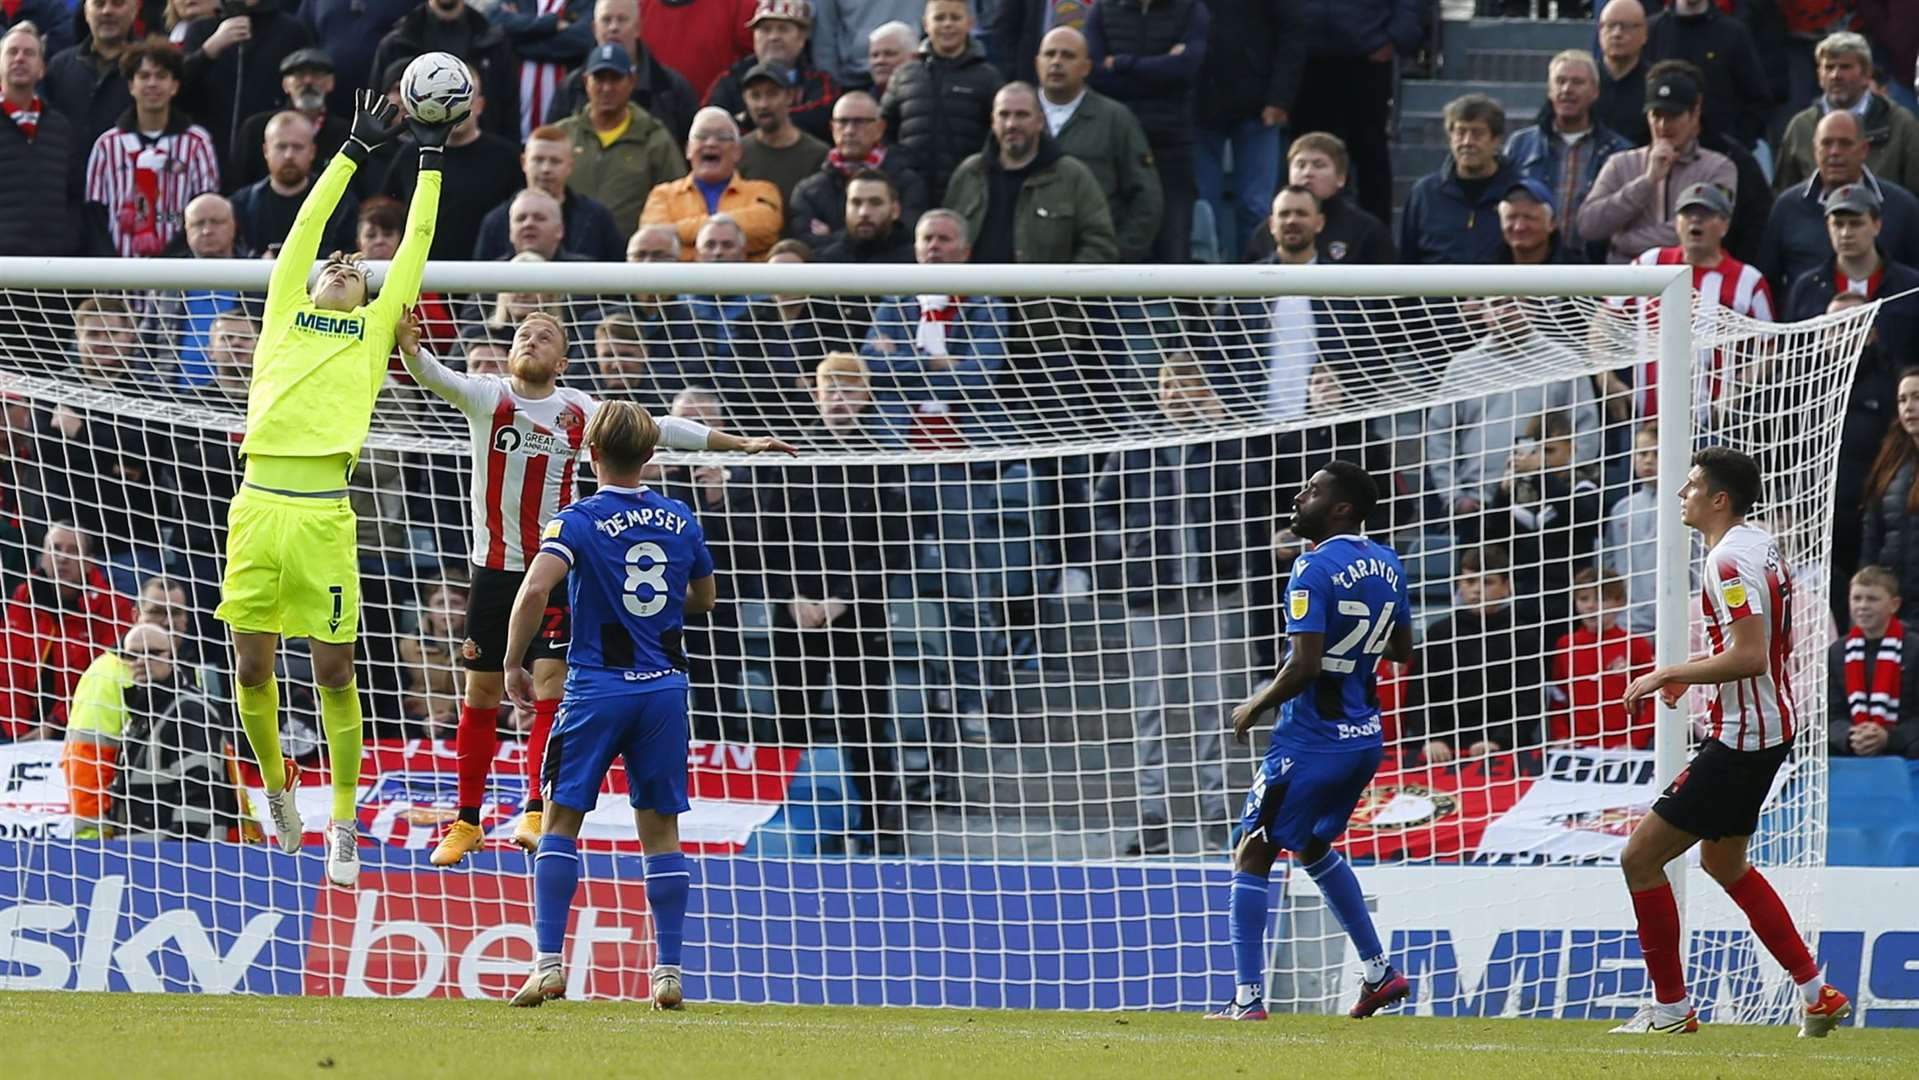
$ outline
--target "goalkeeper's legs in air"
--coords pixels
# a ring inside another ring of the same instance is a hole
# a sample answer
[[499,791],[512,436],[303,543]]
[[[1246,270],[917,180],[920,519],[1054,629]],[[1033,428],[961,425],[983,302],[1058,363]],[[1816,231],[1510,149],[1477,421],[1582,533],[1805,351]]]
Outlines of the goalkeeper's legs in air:
[[300,850],[303,828],[295,800],[299,768],[293,760],[283,756],[279,732],[279,691],[274,669],[279,640],[278,634],[234,631],[233,638],[236,660],[236,701],[241,725],[260,769],[266,792],[267,804],[277,843],[289,855]]

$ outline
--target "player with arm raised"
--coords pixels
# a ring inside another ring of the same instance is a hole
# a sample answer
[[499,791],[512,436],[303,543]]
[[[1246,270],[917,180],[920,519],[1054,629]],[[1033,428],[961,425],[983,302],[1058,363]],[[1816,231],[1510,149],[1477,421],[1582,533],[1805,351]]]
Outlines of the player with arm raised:
[[450,126],[407,122],[420,147],[420,182],[411,202],[405,236],[391,263],[378,298],[369,300],[368,270],[358,256],[334,252],[307,285],[328,220],[356,171],[398,127],[399,111],[376,91],[360,91],[348,139],[307,193],[272,269],[248,395],[244,482],[229,506],[227,564],[217,616],[229,625],[235,642],[238,712],[266,784],[268,807],[279,844],[288,853],[298,852],[303,828],[294,798],[298,768],[280,752],[274,660],[281,637],[309,638],[332,772],[331,820],[326,835],[326,876],[337,885],[353,887],[359,871],[355,806],[363,737],[360,698],[353,678],[359,595],[356,520],[347,498],[348,478],[366,438],[400,320],[417,298],[436,223],[441,185],[440,162]]
[[1714,446],[1697,452],[1679,496],[1684,524],[1700,532],[1708,548],[1700,598],[1711,647],[1710,654],[1649,672],[1629,685],[1624,701],[1629,713],[1654,692],[1668,705],[1678,705],[1691,685],[1714,687],[1702,746],[1637,826],[1620,857],[1655,998],[1613,1032],[1632,1034],[1688,1034],[1699,1028],[1684,980],[1680,917],[1665,866],[1700,844],[1702,867],[1745,912],[1756,936],[1798,984],[1803,1000],[1801,1037],[1824,1037],[1852,1011],[1847,996],[1826,983],[1782,902],[1762,874],[1747,861],[1747,847],[1778,770],[1790,756],[1799,720],[1788,671],[1793,645],[1793,575],[1771,534],[1744,520],[1762,493],[1762,476],[1755,461],[1736,450]]
[[1350,815],[1371,782],[1382,758],[1381,713],[1375,681],[1380,657],[1403,663],[1412,657],[1411,615],[1404,572],[1394,551],[1360,534],[1378,498],[1375,482],[1361,466],[1337,459],[1312,476],[1295,500],[1291,530],[1315,546],[1295,561],[1286,601],[1288,654],[1275,679],[1233,711],[1235,737],[1242,743],[1259,717],[1278,707],[1279,720],[1244,807],[1230,898],[1230,926],[1237,975],[1233,1001],[1208,1019],[1264,1021],[1264,945],[1271,869],[1280,851],[1291,851],[1314,881],[1365,965],[1364,985],[1350,1016],[1364,1018],[1407,997],[1409,983],[1388,964],[1352,868],[1331,845],[1345,832]]
[[716,602],[715,568],[700,526],[688,506],[641,486],[641,474],[658,441],[659,428],[643,409],[627,401],[603,402],[584,433],[600,483],[598,492],[558,511],[541,533],[542,541],[512,606],[504,659],[508,692],[523,706],[532,698],[533,678],[523,666],[554,589],[565,582],[577,629],[569,650],[565,693],[544,762],[546,812],[534,862],[536,967],[509,1004],[528,1008],[566,994],[561,959],[568,917],[580,874],[576,839],[585,814],[595,807],[612,758],[621,756],[644,855],[645,890],[658,948],[651,986],[654,1008],[680,1008],[680,961],[689,887],[689,866],[680,850],[677,816],[687,811],[688,679],[682,640],[684,616],[708,613]]
[[[414,381],[459,409],[467,418],[471,437],[472,583],[468,593],[465,691],[456,732],[459,813],[429,857],[434,866],[453,866],[485,841],[480,819],[490,767],[497,749],[496,720],[504,689],[503,664],[509,611],[549,520],[576,497],[575,470],[584,432],[601,403],[583,391],[558,385],[569,361],[566,328],[550,315],[535,312],[518,325],[508,357],[509,377],[470,376],[452,371],[421,346],[418,324],[409,317],[397,331],[402,358]],[[566,672],[565,651],[570,629],[564,591],[554,588],[530,652],[535,692],[527,761],[529,799],[512,839],[531,854],[541,833],[543,806],[539,793],[541,763]],[[659,420],[660,446],[682,450],[795,452],[788,443],[769,437],[741,438],[686,419],[670,417]]]

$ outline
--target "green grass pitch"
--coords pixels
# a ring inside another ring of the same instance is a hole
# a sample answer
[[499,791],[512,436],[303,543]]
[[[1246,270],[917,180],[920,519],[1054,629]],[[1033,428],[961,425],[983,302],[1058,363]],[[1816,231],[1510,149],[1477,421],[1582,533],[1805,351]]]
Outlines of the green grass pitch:
[[1300,1077],[1309,1080],[1398,1080],[1421,1077],[1560,1078],[1786,1078],[1919,1077],[1919,1032],[1842,1029],[1824,1041],[1798,1040],[1792,1028],[1709,1027],[1691,1037],[1610,1037],[1599,1023],[1506,1020],[1281,1018],[1262,1024],[1205,1023],[1195,1014],[1128,1014],[699,1005],[677,1014],[650,1013],[643,1004],[557,1002],[536,1010],[512,1010],[499,1003],[60,993],[0,993],[4,1072],[8,1078],[169,1077],[458,1077],[462,1080],[527,1077],[579,1080],[590,1077],[1015,1077]]

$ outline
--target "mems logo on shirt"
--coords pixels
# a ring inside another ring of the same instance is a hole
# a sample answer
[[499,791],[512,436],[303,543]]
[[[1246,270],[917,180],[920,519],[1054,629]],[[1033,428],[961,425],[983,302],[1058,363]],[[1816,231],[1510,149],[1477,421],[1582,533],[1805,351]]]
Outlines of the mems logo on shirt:
[[363,317],[338,315],[309,311],[295,312],[294,323],[296,328],[323,335],[363,339],[365,321]]

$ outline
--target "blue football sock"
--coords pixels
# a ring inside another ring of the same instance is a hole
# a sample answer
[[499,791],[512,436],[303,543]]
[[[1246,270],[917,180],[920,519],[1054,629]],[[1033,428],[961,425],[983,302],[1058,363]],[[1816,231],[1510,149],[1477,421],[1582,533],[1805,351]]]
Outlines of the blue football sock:
[[690,888],[690,866],[682,851],[672,851],[644,857],[644,865],[646,902],[652,914],[657,945],[657,962],[661,965],[678,967],[681,963],[684,926]]
[[566,928],[580,873],[576,839],[549,832],[541,836],[536,854],[534,871],[536,940],[538,953],[558,955],[563,951]]
[[1384,970],[1384,952],[1364,900],[1361,888],[1352,869],[1336,849],[1304,869],[1316,884],[1335,917],[1355,946],[1362,961],[1366,963],[1370,980],[1378,981],[1370,972]]
[[1270,898],[1270,886],[1268,877],[1237,871],[1231,880],[1230,937],[1235,959],[1237,986],[1263,985],[1265,969],[1264,942]]

